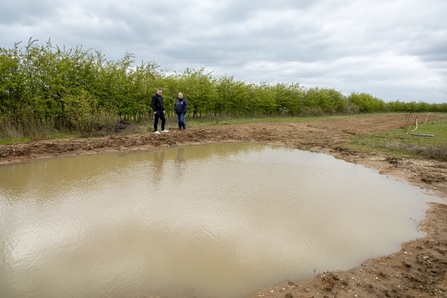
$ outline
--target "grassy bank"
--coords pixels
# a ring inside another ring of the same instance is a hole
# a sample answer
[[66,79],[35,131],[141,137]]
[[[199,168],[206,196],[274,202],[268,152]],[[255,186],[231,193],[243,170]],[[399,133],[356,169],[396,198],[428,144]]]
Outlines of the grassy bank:
[[416,126],[414,120],[410,116],[408,121],[404,123],[401,129],[371,134],[360,135],[351,137],[348,141],[342,144],[342,147],[364,152],[377,152],[398,158],[407,157],[416,157],[433,158],[443,160],[447,160],[447,115],[437,114],[431,116],[427,119],[422,119]]

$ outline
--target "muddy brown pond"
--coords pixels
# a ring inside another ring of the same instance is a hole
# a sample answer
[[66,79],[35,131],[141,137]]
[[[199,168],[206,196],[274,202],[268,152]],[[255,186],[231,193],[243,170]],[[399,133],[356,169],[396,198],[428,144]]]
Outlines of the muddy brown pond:
[[190,297],[244,297],[262,288],[288,280],[293,281],[309,278],[325,270],[346,270],[358,265],[366,259],[399,251],[401,243],[426,235],[417,229],[426,212],[426,202],[431,199],[417,188],[379,174],[374,170],[339,160],[324,154],[256,144],[210,144],[146,152],[116,153],[39,160],[31,163],[0,166],[0,297]]

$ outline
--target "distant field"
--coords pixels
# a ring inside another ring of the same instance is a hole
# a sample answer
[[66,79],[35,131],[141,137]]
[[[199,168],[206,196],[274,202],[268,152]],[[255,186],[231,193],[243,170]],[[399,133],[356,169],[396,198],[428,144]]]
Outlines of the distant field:
[[384,132],[357,136],[352,137],[344,146],[354,149],[355,148],[368,151],[373,151],[385,153],[398,157],[403,157],[408,156],[415,157],[420,156],[436,158],[447,160],[447,115],[431,115],[426,123],[420,124],[425,121],[426,115],[419,120],[418,126],[414,125],[414,118],[403,124],[403,128],[401,129]]

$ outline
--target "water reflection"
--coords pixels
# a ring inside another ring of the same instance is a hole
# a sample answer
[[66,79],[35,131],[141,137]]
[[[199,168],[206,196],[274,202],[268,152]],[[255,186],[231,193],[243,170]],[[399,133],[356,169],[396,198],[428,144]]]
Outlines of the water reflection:
[[186,168],[186,162],[185,164],[186,158],[185,160],[184,153],[185,149],[184,147],[180,147],[176,149],[175,149],[177,153],[175,159],[174,168],[175,166],[175,181],[178,182],[182,181],[183,180],[183,176],[185,172]]
[[131,297],[155,295],[213,297],[242,297],[260,288],[274,285],[287,279],[294,280],[306,278],[324,270],[348,269],[368,258],[398,251],[401,243],[424,235],[416,230],[424,214],[426,198],[417,189],[377,174],[377,172],[324,155],[284,148],[251,144],[211,144],[205,146],[172,148],[166,150],[51,159],[27,164],[3,166],[0,171],[0,297],[63,297],[68,296],[91,297]]
[[153,163],[148,166],[153,169],[153,175],[150,176],[150,181],[151,181],[156,185],[158,186],[160,182],[163,178],[164,173],[163,169],[165,156],[165,152],[164,150],[162,151],[158,151],[154,152],[153,157]]

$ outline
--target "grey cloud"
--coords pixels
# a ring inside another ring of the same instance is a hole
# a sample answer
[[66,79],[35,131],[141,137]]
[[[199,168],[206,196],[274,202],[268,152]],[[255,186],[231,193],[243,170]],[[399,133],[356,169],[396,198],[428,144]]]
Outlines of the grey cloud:
[[7,25],[18,24],[26,26],[31,26],[38,25],[41,18],[45,18],[51,16],[56,12],[55,5],[50,0],[46,1],[20,1],[6,0],[2,2],[0,12],[0,24]]
[[[262,11],[270,12],[275,11],[291,9],[301,10],[302,9],[307,9],[321,1],[310,0],[306,1],[302,0],[301,1],[287,0],[272,1],[268,0],[248,1],[240,1],[236,0],[234,1],[226,1],[219,11],[214,16],[217,22],[226,24],[231,23],[239,23],[244,21],[257,12]],[[268,22],[272,20],[267,17],[264,22]]]
[[281,0],[277,1],[263,0],[257,1],[239,0],[211,1],[175,0],[153,1],[132,0],[121,2],[115,0],[41,1],[22,0],[14,2],[7,0],[2,6],[0,25],[0,47],[11,47],[15,41],[26,40],[31,37],[44,41],[49,38],[57,45],[71,47],[78,45],[103,52],[110,59],[120,59],[126,52],[135,53],[135,61],[153,61],[169,71],[181,71],[187,68],[203,67],[217,75],[223,74],[234,76],[237,80],[255,82],[296,82],[302,84],[369,92],[385,99],[394,99],[405,93],[405,98],[417,98],[425,92],[433,94],[432,98],[447,101],[445,90],[447,49],[446,38],[447,19],[443,15],[447,8],[447,2],[442,0],[421,1],[378,0],[373,3],[367,0],[311,1]]
[[443,36],[432,38],[425,38],[413,43],[408,53],[415,56],[419,57],[422,61],[427,62],[434,62],[447,61],[447,29],[443,35]]

